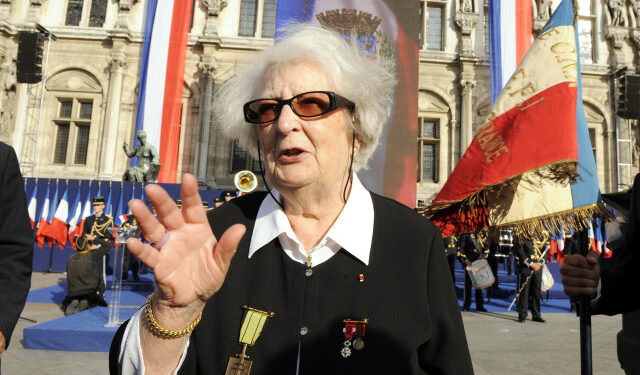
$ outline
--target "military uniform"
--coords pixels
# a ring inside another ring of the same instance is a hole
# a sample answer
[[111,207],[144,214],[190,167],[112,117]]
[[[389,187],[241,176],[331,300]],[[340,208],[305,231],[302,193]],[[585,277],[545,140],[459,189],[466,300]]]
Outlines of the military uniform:
[[540,309],[542,270],[535,271],[529,266],[533,263],[541,263],[542,259],[542,254],[548,242],[548,238],[544,240],[523,240],[516,245],[516,252],[519,262],[520,285],[525,282],[531,274],[531,278],[520,294],[517,305],[518,307],[518,320],[523,323],[526,318],[529,310],[531,310],[532,316],[532,320],[536,321],[545,322],[541,317]]
[[[103,213],[100,214],[93,214],[87,217],[84,224],[82,234],[85,235],[90,234],[96,236],[96,239],[101,239],[107,242],[111,243],[113,237],[107,229],[114,226],[114,222],[112,217]],[[102,256],[102,265],[100,266],[101,272],[101,280],[99,288],[99,292],[100,296],[104,296],[105,288],[104,267],[104,256]],[[96,197],[92,200],[94,205],[100,204],[104,204],[104,197]]]
[[455,285],[455,262],[458,255],[458,239],[455,235],[451,235],[451,236],[444,238],[444,244],[445,254],[447,258],[452,278]]
[[[473,233],[466,233],[461,236],[460,243],[460,252],[459,256],[464,265],[466,266],[466,261],[473,262],[481,257],[486,258],[489,252],[487,237],[482,235],[477,235]],[[465,284],[463,310],[469,310],[471,303],[471,293],[472,283],[470,278],[468,272],[465,272]],[[481,311],[486,311],[483,305],[484,299],[482,289],[476,289],[475,294],[476,310]]]
[[[128,271],[131,270],[133,278],[133,280],[138,281],[140,280],[139,275],[140,262],[138,258],[131,254],[125,246],[125,248],[122,271],[122,280],[128,280]],[[132,214],[128,214],[126,222],[122,224],[121,228],[126,229],[133,226],[137,226],[137,222]],[[131,233],[131,237],[139,238],[140,234],[140,230],[139,228]]]

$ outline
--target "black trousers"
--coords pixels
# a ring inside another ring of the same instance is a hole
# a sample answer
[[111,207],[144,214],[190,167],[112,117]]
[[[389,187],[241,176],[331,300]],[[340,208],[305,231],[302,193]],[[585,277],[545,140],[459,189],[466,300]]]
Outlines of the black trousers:
[[450,271],[454,285],[455,285],[455,273],[456,255],[454,254],[452,255],[447,255],[448,264],[449,264]]
[[[467,271],[465,270],[464,298],[463,308],[469,308],[471,304],[471,294],[472,284],[471,280]],[[483,304],[484,300],[483,293],[482,289],[477,289],[476,287],[475,291],[475,295],[476,309],[483,308]]]
[[523,290],[519,297],[517,306],[518,308],[519,317],[526,318],[530,309],[533,317],[540,317],[541,284],[542,278],[542,272],[541,270],[534,272],[532,268],[522,264],[520,272],[520,282],[524,283],[529,275],[533,272],[532,276],[528,283]]

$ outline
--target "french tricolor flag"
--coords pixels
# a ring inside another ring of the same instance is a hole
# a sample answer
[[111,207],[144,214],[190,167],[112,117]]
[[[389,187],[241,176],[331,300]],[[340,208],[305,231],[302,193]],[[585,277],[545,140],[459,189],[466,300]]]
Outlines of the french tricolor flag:
[[532,0],[489,0],[488,6],[489,20],[490,50],[491,104],[494,102],[532,44]]
[[[143,129],[147,135],[147,141],[159,149],[159,161],[162,165],[158,178],[159,182],[175,183],[177,179],[177,169],[180,134],[180,122],[186,50],[191,11],[192,0],[149,0],[146,7],[140,82],[136,123],[136,132]],[[137,160],[132,160],[132,166]]]
[[64,193],[62,199],[59,203],[57,207],[53,218],[50,225],[48,232],[48,237],[57,242],[62,250],[66,246],[68,230],[67,226],[67,222],[69,214],[68,193],[68,188]]
[[37,221],[36,215],[37,211],[36,209],[37,207],[37,182],[31,194],[28,205],[28,212],[31,224],[32,229],[34,229],[34,227]]
[[[41,216],[40,220],[36,234],[36,242],[41,249],[44,245],[48,228],[53,217],[53,211],[50,216],[50,212],[50,196],[49,198],[50,190],[50,183],[47,183],[47,189],[45,195],[45,200],[44,205],[41,212]],[[56,191],[56,195],[55,199],[57,199],[57,188]],[[48,217],[51,216],[51,218]]]

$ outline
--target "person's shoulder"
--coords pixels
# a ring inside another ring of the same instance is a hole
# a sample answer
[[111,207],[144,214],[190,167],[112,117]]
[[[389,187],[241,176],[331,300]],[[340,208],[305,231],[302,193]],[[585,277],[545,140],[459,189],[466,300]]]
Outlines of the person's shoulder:
[[413,224],[418,226],[422,229],[431,232],[439,232],[439,228],[432,222],[421,214],[407,206],[391,198],[380,195],[370,191],[376,216],[382,216],[385,220],[394,221],[399,221],[406,224],[407,223]]
[[257,215],[258,210],[267,193],[268,192],[255,192],[235,198],[227,202],[216,208],[207,211],[207,215],[210,220],[223,220],[227,218],[232,221],[243,220],[254,220]]

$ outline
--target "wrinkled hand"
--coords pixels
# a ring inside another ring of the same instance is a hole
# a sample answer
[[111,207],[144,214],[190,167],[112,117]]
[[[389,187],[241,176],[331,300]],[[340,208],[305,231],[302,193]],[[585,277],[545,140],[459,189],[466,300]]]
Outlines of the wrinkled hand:
[[542,267],[540,263],[534,262],[535,263],[531,263],[530,266],[534,271],[538,271]]
[[206,301],[222,286],[232,258],[241,239],[245,232],[245,226],[237,224],[232,226],[217,241],[212,232],[199,195],[194,175],[186,174],[181,185],[182,210],[178,209],[173,199],[158,185],[153,184],[146,187],[145,192],[156,209],[157,218],[150,212],[142,201],[134,200],[129,203],[132,213],[136,219],[144,237],[150,242],[160,242],[168,230],[168,239],[161,248],[157,249],[134,238],[127,240],[127,246],[131,253],[153,269],[157,287],[156,296],[163,307],[178,308],[187,307],[191,309],[201,309]]
[[571,297],[576,297],[587,296],[592,297],[596,295],[597,291],[597,286],[600,279],[600,268],[598,258],[598,254],[591,250],[586,256],[578,255],[569,255],[565,257],[564,263],[560,269],[562,276],[562,282],[564,286],[564,293]]

